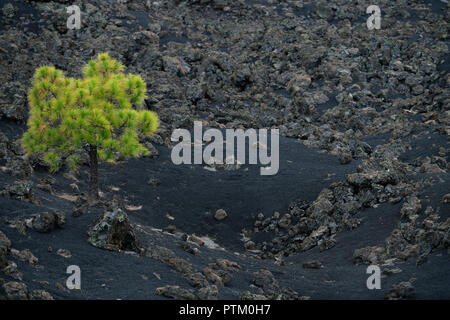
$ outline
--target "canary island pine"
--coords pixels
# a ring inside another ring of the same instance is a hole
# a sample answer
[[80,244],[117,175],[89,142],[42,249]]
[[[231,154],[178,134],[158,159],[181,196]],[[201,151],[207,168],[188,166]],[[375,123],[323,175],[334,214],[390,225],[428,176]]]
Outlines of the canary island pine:
[[89,156],[90,173],[89,178],[89,199],[95,201],[98,197],[98,158],[107,162],[114,162],[120,154],[126,158],[147,155],[150,151],[141,145],[138,138],[140,134],[148,136],[154,133],[160,124],[156,113],[140,109],[146,97],[146,82],[137,74],[123,74],[124,66],[106,53],[101,53],[82,68],[82,79],[66,77],[63,72],[51,66],[43,66],[36,70],[28,97],[30,112],[27,124],[29,129],[23,134],[22,143],[27,154],[39,154],[49,166],[51,172],[57,171],[63,160],[71,169],[76,170],[80,164],[80,154],[85,150]]

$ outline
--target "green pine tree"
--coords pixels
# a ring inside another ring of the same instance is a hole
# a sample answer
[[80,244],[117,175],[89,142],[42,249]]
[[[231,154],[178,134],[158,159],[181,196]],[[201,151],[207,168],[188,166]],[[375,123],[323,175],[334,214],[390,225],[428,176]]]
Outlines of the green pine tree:
[[157,114],[151,111],[139,110],[146,97],[146,84],[138,74],[123,74],[124,66],[104,52],[85,65],[82,71],[83,77],[79,79],[65,77],[64,73],[51,66],[43,66],[36,70],[28,97],[30,112],[27,131],[23,134],[22,143],[27,154],[38,154],[48,163],[51,172],[56,172],[64,160],[73,171],[79,167],[81,151],[85,150],[89,156],[90,173],[89,178],[89,199],[94,202],[98,197],[98,159],[113,163],[119,155],[129,158],[149,154],[148,150],[140,144],[138,137],[141,134],[148,136],[154,133],[160,124]]

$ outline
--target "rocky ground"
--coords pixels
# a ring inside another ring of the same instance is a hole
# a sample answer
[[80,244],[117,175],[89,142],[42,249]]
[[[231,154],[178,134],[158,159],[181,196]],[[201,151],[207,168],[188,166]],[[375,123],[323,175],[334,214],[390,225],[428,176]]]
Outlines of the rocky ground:
[[[381,30],[368,30],[366,25],[368,1],[243,1],[219,0],[177,1],[36,1],[0,0],[0,8],[0,220],[0,296],[9,299],[134,299],[182,298],[187,299],[450,299],[450,276],[449,155],[449,13],[447,1],[376,1],[382,10]],[[125,64],[128,72],[140,73],[149,86],[146,107],[159,113],[162,125],[157,135],[145,141],[153,156],[101,166],[102,202],[96,207],[87,207],[85,200],[87,166],[76,175],[64,168],[51,176],[41,159],[25,157],[18,141],[26,128],[28,87],[35,68],[49,63],[75,77],[91,57],[105,50]],[[280,170],[276,176],[261,176],[255,165],[213,169],[205,166],[174,166],[170,159],[170,135],[175,128],[191,129],[195,120],[201,120],[206,128],[280,128]],[[367,290],[366,267],[374,263],[382,268],[382,290]],[[68,290],[65,284],[67,266],[78,265],[82,271],[82,290]],[[66,6],[78,4],[82,11],[81,30],[68,30]]]

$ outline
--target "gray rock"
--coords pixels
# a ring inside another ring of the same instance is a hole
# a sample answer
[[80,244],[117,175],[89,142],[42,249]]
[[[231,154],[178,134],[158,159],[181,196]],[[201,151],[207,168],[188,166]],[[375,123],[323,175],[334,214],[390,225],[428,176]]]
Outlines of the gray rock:
[[31,251],[29,249],[25,249],[20,251],[15,249],[11,249],[11,255],[16,258],[31,265],[34,265],[38,263],[39,261],[39,259],[33,255]]
[[215,216],[214,216],[216,220],[221,221],[223,220],[228,216],[225,210],[222,209],[218,209],[215,214]]
[[193,272],[193,268],[191,264],[187,261],[179,257],[171,250],[167,248],[155,245],[152,245],[147,248],[146,252],[146,256],[154,259],[166,264],[178,272],[185,274],[189,274]]
[[247,241],[244,246],[247,250],[254,250],[256,249],[256,245],[255,242],[251,241]]
[[280,287],[278,282],[273,275],[269,270],[261,269],[254,273],[252,277],[252,281],[254,285],[260,288],[261,288],[264,293],[264,295],[270,299],[272,299],[276,297],[280,291]]
[[184,275],[184,279],[185,278],[188,280],[192,287],[196,288],[200,288],[208,286],[208,281],[205,276],[201,273],[200,272],[197,272],[193,273],[189,273]]
[[380,264],[386,260],[388,256],[385,248],[378,247],[374,246],[370,246],[368,247],[363,248],[359,249],[356,249],[353,254],[353,262],[356,264]]
[[303,268],[308,269],[318,269],[323,268],[323,264],[320,261],[316,260],[311,260],[313,261],[308,261],[303,263],[302,266]]
[[7,255],[9,252],[11,244],[11,242],[4,233],[0,231],[0,270],[6,267],[7,265]]
[[31,225],[34,230],[42,233],[46,233],[51,231],[54,229],[56,222],[55,215],[51,213],[42,213],[38,214],[34,214],[32,220]]
[[7,18],[13,18],[15,15],[17,10],[18,9],[11,4],[12,3],[8,3],[4,5],[2,9],[2,14]]
[[15,181],[14,183],[7,186],[6,187],[1,193],[2,194],[7,197],[27,202],[32,202],[34,199],[34,194],[32,190],[33,184],[31,181]]
[[29,299],[32,300],[54,300],[54,299],[50,293],[44,290],[33,290],[29,295]]
[[278,225],[282,228],[287,229],[291,223],[291,215],[289,214],[284,214],[280,220],[279,219]]
[[161,182],[158,178],[154,177],[149,177],[148,181],[147,179],[147,184],[154,186],[156,186],[160,185]]
[[156,294],[179,300],[195,300],[199,299],[197,297],[192,290],[185,289],[178,286],[170,285],[164,287],[160,287],[156,289]]
[[390,300],[394,300],[411,299],[415,298],[416,293],[414,287],[410,281],[406,281],[408,282],[401,282],[397,284],[394,284],[390,290],[386,293],[385,298],[385,299]]
[[28,290],[27,286],[23,283],[19,282],[8,282],[4,284],[3,283],[3,288],[6,294],[6,298],[9,300],[28,300]]
[[66,219],[64,213],[58,212],[53,213],[47,213],[33,214],[31,221],[31,226],[34,230],[39,232],[44,233],[50,232],[56,228],[63,228],[66,222]]
[[138,253],[142,253],[142,246],[139,240],[136,236],[133,228],[129,221],[127,214],[123,212],[120,208],[116,208],[101,215],[89,226],[87,234],[88,234],[88,242],[97,247],[104,249],[115,251],[133,251]]
[[239,299],[242,300],[269,300],[264,295],[256,294],[250,292],[246,290],[247,291],[242,292]]
[[410,217],[418,213],[422,208],[421,202],[419,198],[415,196],[411,197],[408,197],[404,204],[403,205],[400,211],[401,215],[402,218],[406,217]]
[[219,298],[219,291],[216,285],[208,285],[208,286],[201,288],[198,290],[197,295],[200,300],[218,300]]

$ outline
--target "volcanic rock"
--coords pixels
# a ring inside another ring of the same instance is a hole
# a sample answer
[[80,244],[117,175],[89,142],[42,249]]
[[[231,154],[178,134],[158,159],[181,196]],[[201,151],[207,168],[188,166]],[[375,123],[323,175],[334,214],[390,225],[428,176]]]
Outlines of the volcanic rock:
[[130,223],[127,214],[123,212],[119,207],[111,211],[107,211],[101,215],[90,225],[87,233],[88,235],[88,242],[97,247],[104,249],[115,251],[133,251],[141,254],[142,247],[135,234],[134,229]]
[[218,209],[215,214],[215,216],[214,216],[216,220],[221,221],[223,220],[228,216],[225,210],[222,209]]

